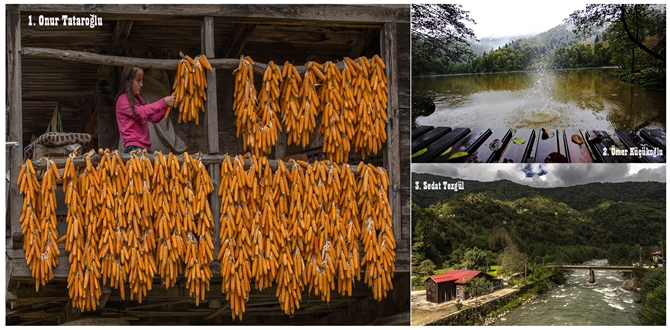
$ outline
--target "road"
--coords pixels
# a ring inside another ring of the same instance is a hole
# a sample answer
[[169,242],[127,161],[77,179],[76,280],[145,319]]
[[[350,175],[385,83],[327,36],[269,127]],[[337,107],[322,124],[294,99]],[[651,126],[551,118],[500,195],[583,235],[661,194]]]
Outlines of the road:
[[[433,322],[458,311],[455,305],[455,300],[438,304],[426,301],[426,294],[424,289],[419,291],[413,291],[411,294],[411,302],[412,316],[411,320],[412,326],[423,325]],[[480,296],[478,300],[480,303],[490,301],[506,295],[517,290],[510,288],[505,288],[484,296]],[[463,301],[463,308],[469,308],[470,305],[474,305],[475,298]]]

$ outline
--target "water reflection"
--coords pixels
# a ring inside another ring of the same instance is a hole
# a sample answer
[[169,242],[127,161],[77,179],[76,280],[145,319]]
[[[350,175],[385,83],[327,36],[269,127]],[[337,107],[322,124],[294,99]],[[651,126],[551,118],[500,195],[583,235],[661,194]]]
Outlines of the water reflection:
[[417,124],[439,126],[468,127],[511,128],[515,129],[545,127],[607,130],[618,129],[665,128],[666,95],[662,92],[647,91],[639,87],[618,82],[616,69],[583,69],[550,71],[417,77],[413,79],[413,90],[426,92],[435,98],[436,110],[431,116],[417,118]]

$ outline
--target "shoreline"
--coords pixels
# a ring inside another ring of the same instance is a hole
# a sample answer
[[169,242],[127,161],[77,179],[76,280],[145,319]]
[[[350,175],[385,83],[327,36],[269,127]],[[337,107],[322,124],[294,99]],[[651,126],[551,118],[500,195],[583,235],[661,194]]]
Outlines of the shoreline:
[[412,76],[412,78],[442,77],[447,76],[475,75],[501,74],[506,73],[530,73],[534,72],[555,71],[574,71],[581,70],[604,69],[619,69],[619,66],[604,66],[600,67],[593,67],[571,68],[543,69],[521,70],[510,71],[492,72],[483,72],[461,73],[452,73],[444,74],[428,75],[424,75]]
[[515,310],[537,299],[538,295],[533,295],[514,308],[507,310],[501,313],[494,317],[487,317],[484,322],[483,326],[492,326],[496,325],[496,322],[501,321],[506,315]]

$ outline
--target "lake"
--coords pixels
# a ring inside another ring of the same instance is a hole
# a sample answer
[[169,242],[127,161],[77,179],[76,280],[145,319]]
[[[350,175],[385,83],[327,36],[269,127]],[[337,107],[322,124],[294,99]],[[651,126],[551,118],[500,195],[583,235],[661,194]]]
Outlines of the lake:
[[587,69],[479,74],[431,76],[416,77],[412,79],[412,92],[425,92],[433,97],[436,107],[435,112],[429,116],[416,118],[417,125],[480,128],[504,128],[515,129],[530,128],[535,129],[543,127],[561,129],[569,128],[602,130],[655,128],[666,129],[666,92],[646,91],[641,87],[621,83],[617,77],[617,68],[600,68],[598,69]]

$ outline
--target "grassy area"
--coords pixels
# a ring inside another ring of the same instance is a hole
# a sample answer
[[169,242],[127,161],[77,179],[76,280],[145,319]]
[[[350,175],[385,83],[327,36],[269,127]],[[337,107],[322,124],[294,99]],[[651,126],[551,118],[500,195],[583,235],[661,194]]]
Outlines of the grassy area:
[[495,277],[498,277],[498,271],[499,271],[501,267],[499,266],[490,266],[489,270],[490,270],[487,274],[491,275]]

